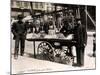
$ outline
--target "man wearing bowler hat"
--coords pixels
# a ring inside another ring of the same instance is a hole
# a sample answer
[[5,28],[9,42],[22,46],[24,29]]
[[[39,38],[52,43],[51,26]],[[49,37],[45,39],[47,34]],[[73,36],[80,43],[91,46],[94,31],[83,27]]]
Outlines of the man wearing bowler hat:
[[84,65],[84,59],[85,47],[87,43],[87,34],[85,26],[81,24],[81,19],[76,19],[76,23],[77,22],[75,27],[74,30],[74,37],[77,43],[76,46],[76,51],[77,59],[77,63],[73,64],[73,66],[79,66],[80,67]]
[[20,55],[23,56],[24,54],[24,53],[25,39],[27,30],[25,25],[23,21],[22,22],[23,16],[24,15],[20,14],[17,16],[18,21],[13,23],[12,26],[11,30],[14,36],[13,40],[14,39],[15,40],[15,44],[14,57],[16,60],[18,58],[19,46],[20,43]]

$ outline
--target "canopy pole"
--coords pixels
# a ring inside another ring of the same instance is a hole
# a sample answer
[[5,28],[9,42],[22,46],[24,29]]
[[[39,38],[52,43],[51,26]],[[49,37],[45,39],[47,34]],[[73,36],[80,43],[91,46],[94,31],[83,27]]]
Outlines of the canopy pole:
[[[86,15],[86,32],[87,30],[87,13],[85,13]],[[86,4],[85,9],[87,12],[87,6]]]

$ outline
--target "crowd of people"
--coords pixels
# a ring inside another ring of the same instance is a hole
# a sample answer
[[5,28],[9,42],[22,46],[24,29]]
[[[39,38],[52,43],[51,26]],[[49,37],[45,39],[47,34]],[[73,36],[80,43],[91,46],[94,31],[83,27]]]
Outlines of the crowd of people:
[[[42,33],[46,34],[50,34],[50,32],[54,32],[52,30],[56,31],[52,34],[57,33],[58,33],[58,32],[63,34],[65,38],[66,37],[70,34],[71,34],[75,35],[73,36],[75,41],[77,42],[75,46],[76,47],[77,63],[74,63],[73,66],[83,66],[84,64],[84,53],[85,47],[87,43],[87,34],[86,30],[85,25],[82,25],[81,20],[81,18],[75,18],[75,16],[71,13],[73,12],[67,12],[64,16],[63,13],[58,13],[57,12],[56,17],[53,15],[47,15],[49,16],[45,15],[40,17],[36,17],[34,18],[33,16],[33,19],[25,21],[24,23],[23,21],[23,17],[22,15],[18,15],[17,17],[18,21],[17,21],[13,23],[12,22],[12,26],[11,30],[14,36],[15,41],[15,45],[14,58],[16,59],[18,58],[19,46],[20,43],[20,55],[23,56],[24,54],[25,42],[26,34],[29,33],[42,34]],[[71,50],[71,47],[70,48]]]

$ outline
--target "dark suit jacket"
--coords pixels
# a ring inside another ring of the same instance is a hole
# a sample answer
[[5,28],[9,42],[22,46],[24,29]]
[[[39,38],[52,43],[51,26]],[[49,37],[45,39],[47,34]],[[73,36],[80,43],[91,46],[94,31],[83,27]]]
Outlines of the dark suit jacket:
[[16,21],[18,22],[13,23],[11,29],[12,32],[14,36],[14,38],[15,40],[17,36],[21,36],[26,35],[27,29],[25,24],[21,21]]
[[81,47],[83,47],[85,43],[86,46],[87,42],[87,34],[86,29],[84,25],[77,25],[74,29],[73,33],[74,31],[74,38],[77,42],[77,46],[78,45]]

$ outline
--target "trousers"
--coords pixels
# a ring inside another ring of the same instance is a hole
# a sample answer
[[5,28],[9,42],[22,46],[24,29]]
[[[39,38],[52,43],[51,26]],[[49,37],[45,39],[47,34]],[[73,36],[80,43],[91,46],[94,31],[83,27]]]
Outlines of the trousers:
[[84,47],[76,46],[76,52],[77,60],[77,64],[78,64],[83,66],[84,64],[84,51],[85,47],[83,46]]
[[18,55],[19,49],[19,44],[20,46],[20,54],[23,55],[24,53],[25,42],[25,38],[22,34],[21,36],[17,36],[15,40],[15,49],[14,54],[17,55]]

